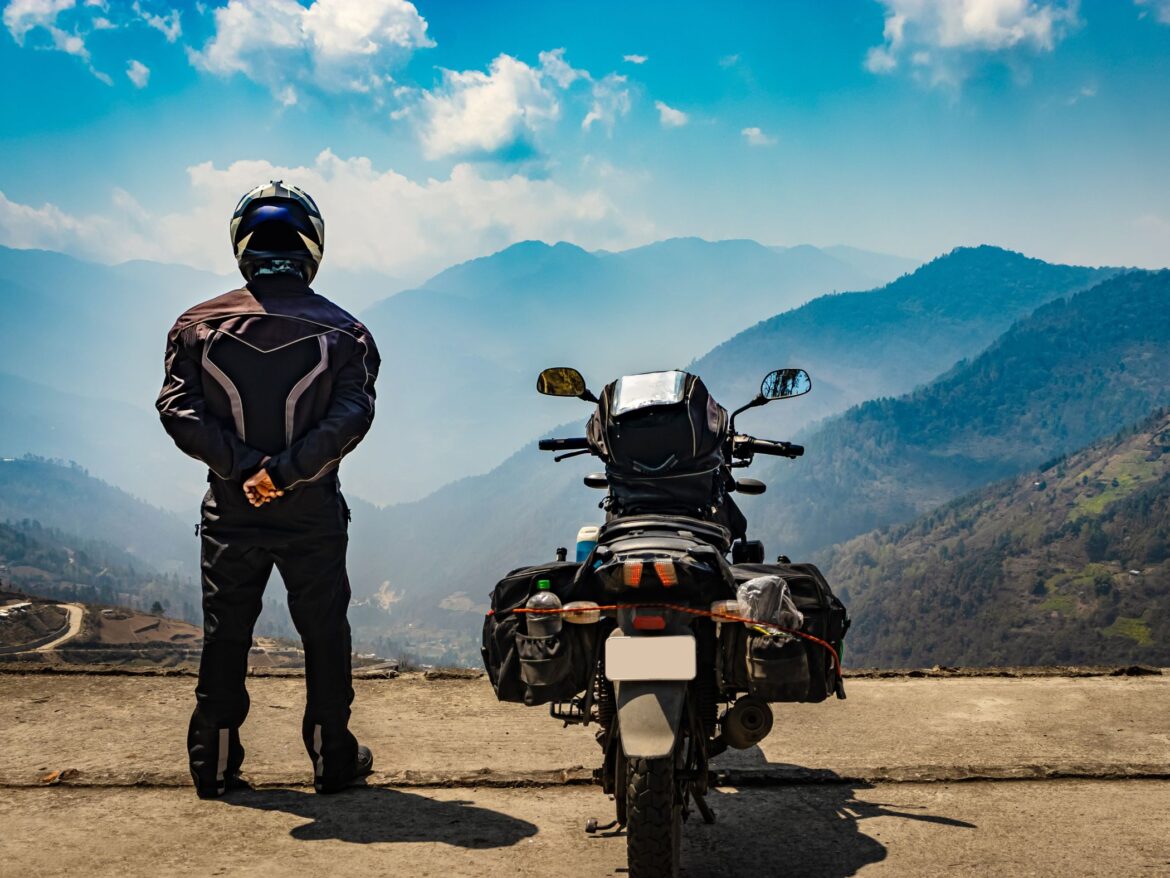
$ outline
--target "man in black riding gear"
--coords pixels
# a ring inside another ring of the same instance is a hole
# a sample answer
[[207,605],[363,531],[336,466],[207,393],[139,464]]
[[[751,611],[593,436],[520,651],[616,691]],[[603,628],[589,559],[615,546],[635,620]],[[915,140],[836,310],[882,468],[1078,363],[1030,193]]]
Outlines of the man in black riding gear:
[[181,450],[208,465],[210,487],[202,503],[201,540],[204,642],[188,743],[191,772],[200,797],[215,797],[244,782],[239,778],[244,755],[238,732],[250,708],[245,679],[254,625],[261,610],[263,590],[275,565],[287,587],[289,608],[305,651],[307,700],[302,729],[318,793],[336,792],[372,769],[372,756],[347,729],[352,700],[350,631],[346,615],[351,594],[345,564],[349,511],[339,489],[337,471],[341,458],[360,442],[372,423],[379,355],[367,328],[309,287],[323,254],[324,225],[316,204],[301,190],[278,181],[254,188],[238,204],[230,226],[233,248],[247,285],[187,310],[169,332],[165,362],[166,377],[156,404],[164,427]]

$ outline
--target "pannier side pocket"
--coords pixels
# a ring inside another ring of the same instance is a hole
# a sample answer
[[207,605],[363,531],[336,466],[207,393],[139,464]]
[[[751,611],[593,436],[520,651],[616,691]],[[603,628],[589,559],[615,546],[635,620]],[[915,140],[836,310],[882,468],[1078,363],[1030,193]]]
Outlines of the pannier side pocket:
[[803,642],[797,639],[787,639],[766,635],[750,636],[747,651],[747,665],[749,689],[756,695],[769,701],[786,702],[798,702],[807,700],[810,687],[810,670],[807,651]]
[[527,686],[543,688],[556,685],[567,679],[571,675],[573,660],[572,640],[563,632],[545,637],[534,637],[520,633],[515,634],[516,649],[520,663],[520,678]]
[[525,699],[525,688],[520,678],[520,665],[515,642],[520,620],[513,612],[487,616],[485,620],[482,652],[489,678],[499,700],[506,702],[523,703]]

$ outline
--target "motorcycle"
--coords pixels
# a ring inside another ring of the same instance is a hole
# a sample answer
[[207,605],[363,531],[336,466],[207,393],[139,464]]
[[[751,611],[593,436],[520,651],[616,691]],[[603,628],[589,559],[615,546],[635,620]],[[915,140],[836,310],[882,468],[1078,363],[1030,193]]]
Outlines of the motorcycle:
[[[606,491],[607,519],[592,542],[579,545],[578,562],[569,562],[560,549],[558,564],[516,570],[497,586],[485,626],[484,661],[500,699],[548,705],[551,716],[568,724],[595,725],[604,760],[594,776],[616,805],[615,820],[603,826],[590,819],[586,832],[625,830],[630,878],[657,878],[679,874],[682,825],[695,808],[707,824],[716,820],[705,799],[711,780],[710,761],[729,747],[747,749],[764,740],[774,724],[770,701],[820,701],[832,693],[844,699],[839,656],[849,617],[816,568],[780,557],[775,565],[765,565],[763,544],[746,538],[746,522],[731,494],[762,495],[764,483],[734,475],[761,454],[797,459],[805,451],[800,445],[756,438],[736,431],[735,418],[749,409],[811,391],[811,380],[803,369],[780,369],[767,374],[756,397],[730,415],[710,397],[698,376],[676,371],[622,377],[595,396],[575,368],[552,368],[540,373],[536,389],[544,395],[579,398],[596,406],[584,437],[541,440],[540,450],[558,452],[557,461],[590,453],[605,461],[606,471],[585,476],[585,486]],[[557,600],[533,600],[534,584]],[[567,625],[546,624],[555,616]]]

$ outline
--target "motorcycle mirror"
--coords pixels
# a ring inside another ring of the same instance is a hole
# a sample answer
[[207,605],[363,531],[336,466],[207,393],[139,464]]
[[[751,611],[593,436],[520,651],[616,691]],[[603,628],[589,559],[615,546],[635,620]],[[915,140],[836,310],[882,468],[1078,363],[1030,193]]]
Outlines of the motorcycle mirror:
[[758,480],[746,478],[736,480],[735,490],[740,493],[747,495],[760,495],[766,492],[766,484]]
[[584,485],[590,488],[601,489],[608,489],[608,480],[605,473],[590,473],[584,477]]
[[585,399],[589,401],[596,401],[587,388],[585,380],[579,371],[570,367],[552,367],[544,370],[539,374],[536,389],[540,394],[561,397],[575,397]]
[[761,387],[760,393],[763,398],[770,400],[789,398],[806,394],[811,390],[811,379],[805,370],[788,368],[773,371],[764,378]]

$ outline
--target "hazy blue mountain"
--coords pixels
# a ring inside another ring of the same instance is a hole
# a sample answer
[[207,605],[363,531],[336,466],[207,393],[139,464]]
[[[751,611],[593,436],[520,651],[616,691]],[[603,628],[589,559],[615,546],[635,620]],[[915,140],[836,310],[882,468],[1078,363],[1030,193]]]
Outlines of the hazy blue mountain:
[[892,279],[912,272],[924,262],[922,260],[881,253],[843,245],[835,245],[821,248],[821,251],[832,257],[852,266],[859,271],[877,278],[887,278]]
[[800,556],[872,529],[910,519],[979,486],[1016,473],[1111,434],[1170,400],[1170,271],[1124,273],[1072,297],[1045,305],[1015,325],[981,355],[961,363],[934,383],[899,398],[873,399],[802,437],[808,453],[798,462],[781,461],[758,469],[771,486],[768,495],[744,501],[758,533],[779,550]]
[[179,453],[160,425],[154,410],[114,400],[65,393],[45,385],[0,373],[0,457],[21,457],[30,452],[45,458],[79,462],[99,477],[137,496],[192,516],[206,487],[202,477],[206,470],[199,463]]
[[986,246],[975,248],[959,248],[872,292],[822,296],[790,312],[775,315],[736,335],[690,365],[690,369],[701,375],[717,397],[729,405],[743,404],[754,395],[764,374],[777,367],[798,366],[812,374],[814,392],[807,397],[753,412],[743,420],[743,428],[776,435],[791,434],[814,421],[870,399],[904,393],[934,378],[958,360],[978,353],[1017,320],[1045,302],[1088,287],[1112,275],[1116,270],[1053,265],[1009,251]]
[[55,252],[0,248],[0,304],[5,318],[0,324],[0,371],[71,394],[128,403],[147,409],[152,405],[161,383],[166,333],[178,315],[190,305],[226,291],[237,285],[231,279],[185,267],[138,261],[109,266],[81,261]]
[[866,289],[885,280],[808,246],[778,251],[750,241],[707,241],[685,237],[617,253],[591,253],[573,245],[526,242],[446,270],[416,289],[402,292],[362,312],[382,348],[385,398],[394,411],[394,428],[377,427],[378,464],[361,468],[362,493],[379,501],[415,498],[456,477],[487,470],[557,420],[531,398],[536,374],[547,365],[575,365],[595,382],[620,373],[679,367],[763,315],[784,311],[830,289]]
[[[347,461],[347,474],[365,496],[382,501],[420,496],[460,476],[487,470],[553,422],[529,397],[537,370],[555,360],[642,370],[680,363],[749,322],[829,288],[871,285],[870,277],[815,250],[785,257],[752,242],[669,241],[620,254],[590,254],[570,245],[524,244],[444,271],[418,289],[385,299],[397,286],[395,280],[325,264],[318,287],[351,311],[382,298],[369,314],[386,361],[380,388],[382,412],[368,441]],[[199,484],[185,458],[175,450],[167,459],[162,430],[147,425],[161,380],[165,335],[175,318],[190,305],[238,286],[239,278],[146,262],[104,266],[47,251],[0,249],[0,373],[51,389],[38,401],[27,385],[0,381],[0,410],[24,416],[21,422],[0,426],[0,453],[47,453],[73,460],[167,508],[188,509]],[[686,312],[722,294],[732,303],[718,307],[716,317],[697,321]],[[653,338],[643,338],[639,326],[655,325]],[[109,409],[105,399],[134,407]]]

